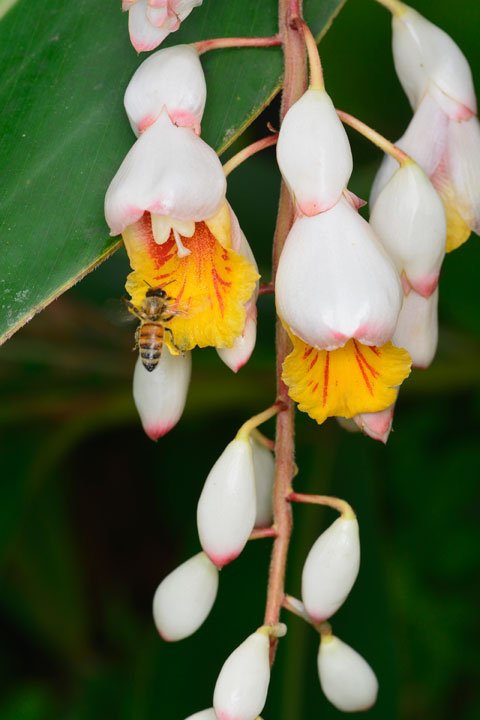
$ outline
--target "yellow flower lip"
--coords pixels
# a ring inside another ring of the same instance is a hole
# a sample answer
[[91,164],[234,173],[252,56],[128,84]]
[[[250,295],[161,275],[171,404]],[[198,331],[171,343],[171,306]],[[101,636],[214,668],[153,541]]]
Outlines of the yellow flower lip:
[[289,396],[298,403],[299,409],[306,412],[320,424],[329,416],[339,416],[349,418],[361,413],[381,411],[392,405],[395,400],[398,386],[409,375],[411,362],[409,354],[405,350],[394,347],[390,342],[380,347],[367,346],[351,338],[344,347],[331,351],[314,349],[290,333],[294,348],[286,359],[283,368],[283,380],[289,388]]
[[[145,213],[141,220],[128,228],[123,235],[133,272],[127,278],[126,288],[134,306],[141,307],[147,288],[167,285],[173,317],[166,323],[171,332],[165,334],[165,342],[173,354],[189,350],[197,346],[231,347],[244,328],[246,313],[244,305],[252,295],[259,277],[253,265],[243,256],[235,252],[229,246],[229,239],[223,232],[229,236],[230,228],[222,216],[217,221],[195,222],[195,230],[191,237],[181,236],[180,246],[174,229],[166,242],[158,244],[153,237],[150,213]],[[209,226],[221,236],[222,244],[212,232]]]

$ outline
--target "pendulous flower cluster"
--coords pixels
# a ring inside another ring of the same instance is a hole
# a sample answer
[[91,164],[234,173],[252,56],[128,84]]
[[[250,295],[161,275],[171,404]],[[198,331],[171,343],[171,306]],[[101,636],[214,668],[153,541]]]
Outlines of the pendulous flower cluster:
[[[105,197],[105,215],[112,234],[122,234],[133,271],[127,278],[128,308],[142,321],[138,342],[141,351],[134,376],[134,396],[146,433],[155,440],[163,435],[177,422],[183,410],[190,378],[190,351],[195,347],[215,346],[225,363],[236,372],[248,360],[256,340],[256,301],[259,278],[255,261],[247,241],[227,200],[225,175],[217,154],[200,138],[201,122],[206,100],[206,84],[197,51],[186,44],[158,51],[143,62],[134,75],[125,93],[125,110],[137,139],[112,181]],[[147,324],[156,326],[157,335],[161,335],[156,351],[146,335]],[[150,296],[160,294],[163,302],[154,316],[148,308]]]

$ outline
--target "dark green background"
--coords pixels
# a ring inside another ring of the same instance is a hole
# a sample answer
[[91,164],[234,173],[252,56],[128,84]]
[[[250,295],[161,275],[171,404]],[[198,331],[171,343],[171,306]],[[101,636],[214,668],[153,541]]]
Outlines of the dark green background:
[[[180,424],[156,445],[142,434],[131,396],[133,328],[118,325],[112,300],[122,296],[127,264],[122,250],[32,321],[0,350],[0,438],[2,467],[0,489],[0,679],[1,685],[0,720],[179,720],[209,704],[217,673],[229,652],[262,621],[270,541],[253,542],[236,562],[222,571],[219,597],[210,618],[195,636],[175,645],[164,644],[157,636],[150,617],[151,598],[160,578],[197,550],[195,506],[208,470],[243,420],[273,399],[273,298],[259,299],[259,341],[251,362],[235,377],[210,350],[194,353],[194,368],[187,408]],[[480,715],[478,644],[479,544],[478,438],[480,322],[478,292],[479,243],[475,237],[445,260],[440,287],[440,344],[437,358],[428,371],[415,371],[402,389],[392,434],[386,448],[364,437],[343,433],[332,419],[320,428],[304,416],[298,418],[298,491],[331,492],[347,498],[359,515],[363,555],[360,576],[348,600],[332,621],[336,633],[367,657],[380,679],[379,700],[369,717],[379,720],[476,720]],[[392,69],[388,13],[370,1],[350,0],[321,45],[327,87],[337,105],[361,117],[394,140],[401,134],[411,114]],[[288,720],[341,717],[322,696],[316,675],[316,634],[298,619],[287,616],[289,633],[281,642],[264,715],[265,720]],[[235,172],[229,180],[229,198],[256,253],[265,280],[269,279],[269,258],[279,180],[272,152],[267,151]],[[480,5],[439,0],[414,5],[453,35],[470,60],[475,79],[480,77]],[[334,515],[315,508],[297,508],[286,590],[298,596],[301,567],[309,546]],[[351,188],[365,198],[380,155],[351,133],[356,166]],[[266,118],[261,118],[241,143],[263,134]],[[267,116],[276,123],[275,107]]]

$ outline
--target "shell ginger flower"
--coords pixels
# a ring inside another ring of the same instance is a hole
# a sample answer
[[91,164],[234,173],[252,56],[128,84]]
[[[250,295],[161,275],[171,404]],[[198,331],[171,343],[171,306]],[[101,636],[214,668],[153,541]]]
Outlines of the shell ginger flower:
[[202,4],[202,0],[123,0],[122,9],[129,12],[129,29],[130,39],[137,52],[153,50],[172,32],[178,30],[182,21],[189,15],[193,8]]
[[288,236],[281,256],[276,279],[277,310],[292,340],[293,349],[283,365],[283,379],[289,388],[289,394],[309,415],[320,423],[330,416],[352,417],[360,413],[384,410],[395,402],[396,388],[410,373],[410,357],[406,351],[396,348],[389,342],[394,332],[402,303],[402,286],[395,267],[366,221],[342,198],[335,206],[326,212],[296,220]]

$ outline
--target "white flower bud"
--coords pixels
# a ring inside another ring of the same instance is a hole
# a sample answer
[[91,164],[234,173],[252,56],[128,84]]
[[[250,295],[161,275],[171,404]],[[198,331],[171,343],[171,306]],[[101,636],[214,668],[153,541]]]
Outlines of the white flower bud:
[[360,712],[368,709],[375,703],[378,690],[378,681],[369,664],[352,648],[333,635],[327,635],[322,637],[318,655],[318,669],[321,686],[328,700],[338,709],[344,712]]
[[412,357],[412,367],[426,368],[431,364],[436,352],[438,337],[438,286],[434,293],[427,299],[412,290],[405,296],[403,305],[392,340],[394,346],[405,348]]
[[216,598],[218,587],[218,570],[204,553],[200,552],[185,562],[168,575],[160,584],[155,593],[153,601],[153,617],[158,631],[164,640],[171,641],[181,640],[195,632],[203,623],[210,612]]
[[166,346],[164,346],[160,360],[156,368],[150,372],[145,369],[139,356],[135,368],[133,382],[133,397],[145,431],[152,440],[156,440],[168,432],[179,420],[184,410],[191,374],[191,352],[180,355],[172,355]]
[[358,522],[355,517],[340,517],[332,523],[328,529],[323,532],[313,545],[306,559],[302,574],[302,599],[306,610],[313,622],[318,623],[332,616],[343,603],[348,595],[357,577],[360,563],[360,552]]
[[206,87],[204,75],[197,51],[190,45],[179,45],[163,49],[149,56],[137,69],[127,87],[124,98],[124,104],[132,129],[137,136],[157,119],[164,105],[171,119],[175,124],[193,128],[199,132],[206,98]]
[[209,708],[202,711],[200,711],[192,715],[184,720],[217,720],[217,716],[213,708]]
[[438,88],[438,100],[442,94],[447,104],[450,99],[476,113],[477,107],[471,72],[466,58],[451,37],[412,8],[404,5],[404,11],[393,17],[392,25],[393,33],[393,53],[396,72],[414,110],[417,108],[427,89]]
[[217,717],[221,720],[255,720],[263,708],[266,700],[270,676],[269,653],[269,636],[263,627],[251,635],[228,657],[221,670],[215,687],[213,704]]
[[250,441],[252,447],[256,489],[256,510],[255,527],[261,528],[270,527],[273,516],[273,489],[275,470],[275,460],[272,452],[255,438],[255,431],[250,436]]
[[285,181],[303,214],[310,216],[325,211],[337,203],[350,177],[352,170],[352,157],[348,138],[331,100],[326,91],[309,89],[288,111],[281,126],[277,146],[277,160]]
[[333,208],[314,217],[304,217],[296,220],[287,237],[280,259],[276,280],[276,300],[278,312],[293,333],[307,344],[320,349],[333,350],[344,345],[352,336],[364,344],[381,346],[390,340],[395,328],[402,301],[402,289],[397,270],[369,224],[342,198]]
[[372,209],[369,221],[387,251],[396,264],[399,273],[404,272],[410,285],[425,298],[432,294],[437,284],[441,266],[445,254],[446,234],[446,224],[445,213],[441,199],[423,170],[415,163],[409,163],[398,169],[379,194]]
[[228,445],[211,470],[204,485],[197,508],[197,523],[200,541],[204,550],[217,567],[221,567],[236,558],[243,549],[254,526],[256,511],[256,497],[253,455],[249,440],[235,439]]
[[235,373],[243,367],[248,361],[255,347],[257,331],[256,305],[254,304],[249,313],[248,309],[244,328],[241,335],[236,338],[231,348],[217,348],[217,352],[222,361]]

